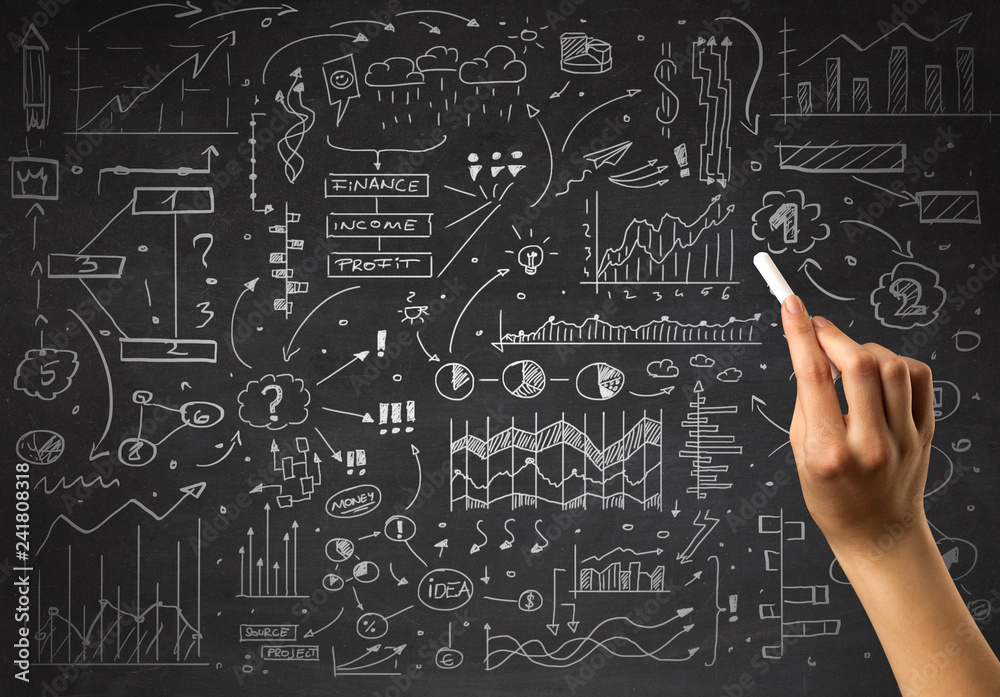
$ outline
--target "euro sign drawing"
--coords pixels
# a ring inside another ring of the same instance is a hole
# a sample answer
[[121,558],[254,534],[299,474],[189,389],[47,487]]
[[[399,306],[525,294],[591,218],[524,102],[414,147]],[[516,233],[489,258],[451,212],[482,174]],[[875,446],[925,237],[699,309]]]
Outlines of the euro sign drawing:
[[349,105],[350,100],[361,96],[360,95],[356,66],[353,53],[328,61],[322,65],[324,79],[330,105],[337,107],[337,115],[336,124],[339,125]]

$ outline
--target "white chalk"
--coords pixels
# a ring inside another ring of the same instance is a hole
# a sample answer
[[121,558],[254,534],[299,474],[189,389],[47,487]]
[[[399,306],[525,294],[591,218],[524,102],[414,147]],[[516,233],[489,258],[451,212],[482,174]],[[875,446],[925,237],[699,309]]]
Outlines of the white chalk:
[[[754,256],[754,264],[766,282],[771,292],[781,304],[794,293],[787,282],[774,263],[769,254],[762,252]],[[827,357],[830,364],[832,377],[834,381],[841,377],[841,372],[833,362]]]

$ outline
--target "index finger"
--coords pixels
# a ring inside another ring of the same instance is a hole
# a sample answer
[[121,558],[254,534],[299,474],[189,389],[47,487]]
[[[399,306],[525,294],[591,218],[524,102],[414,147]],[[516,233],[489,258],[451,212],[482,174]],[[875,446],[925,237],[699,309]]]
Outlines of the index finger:
[[782,304],[782,321],[797,382],[797,397],[802,406],[802,412],[808,426],[820,428],[823,433],[845,433],[844,421],[827,357],[819,345],[811,319],[798,296],[791,295]]

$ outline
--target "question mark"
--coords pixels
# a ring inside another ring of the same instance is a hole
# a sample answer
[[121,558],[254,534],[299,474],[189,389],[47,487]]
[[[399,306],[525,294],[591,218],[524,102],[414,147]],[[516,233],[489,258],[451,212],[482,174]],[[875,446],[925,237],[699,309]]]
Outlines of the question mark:
[[265,394],[270,391],[275,392],[275,397],[269,404],[270,421],[274,422],[278,420],[276,413],[276,409],[282,400],[283,396],[283,391],[280,386],[272,384],[273,385],[268,385],[262,389],[262,394]]
[[211,249],[214,243],[214,236],[210,233],[202,233],[195,236],[192,241],[193,247],[196,247],[200,239],[207,239],[208,243],[206,248],[202,255],[202,261],[203,265],[206,269],[208,268],[207,261],[207,256]]
[[408,295],[406,301],[407,303],[411,303],[416,295],[416,291],[410,291]]

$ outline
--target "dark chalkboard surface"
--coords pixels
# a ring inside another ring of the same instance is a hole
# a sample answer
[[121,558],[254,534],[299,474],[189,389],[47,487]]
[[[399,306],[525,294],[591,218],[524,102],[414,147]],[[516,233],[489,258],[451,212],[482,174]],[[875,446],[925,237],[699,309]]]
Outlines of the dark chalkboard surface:
[[751,264],[754,253],[768,251],[813,312],[934,367],[938,424],[925,505],[943,557],[971,611],[995,647],[998,608],[997,363],[996,152],[997,8],[976,2],[546,2],[80,2],[6,2],[2,124],[11,186],[1,225],[5,281],[2,603],[5,695],[544,695],[894,695],[897,689],[874,632],[802,501],[787,436],[795,389],[775,302]]

